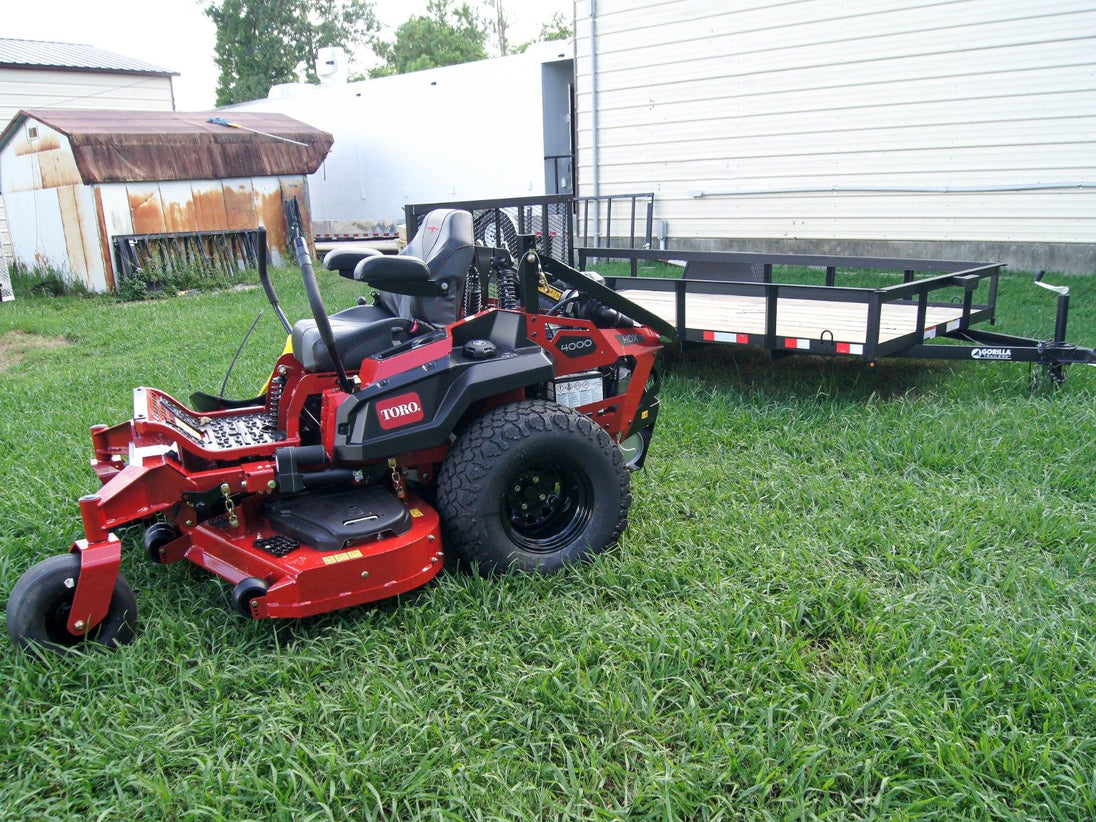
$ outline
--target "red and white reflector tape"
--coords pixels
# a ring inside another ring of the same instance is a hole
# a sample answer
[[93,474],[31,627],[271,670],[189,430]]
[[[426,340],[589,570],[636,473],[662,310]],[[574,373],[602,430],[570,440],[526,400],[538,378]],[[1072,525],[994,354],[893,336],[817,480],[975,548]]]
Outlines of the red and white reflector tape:
[[741,333],[714,331],[703,331],[703,340],[710,342],[721,342],[739,344],[745,345],[749,344],[749,335]]

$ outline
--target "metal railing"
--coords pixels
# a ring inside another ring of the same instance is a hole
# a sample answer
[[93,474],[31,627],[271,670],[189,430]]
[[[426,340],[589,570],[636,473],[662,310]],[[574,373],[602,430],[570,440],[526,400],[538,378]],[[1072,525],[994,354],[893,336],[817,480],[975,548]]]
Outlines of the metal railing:
[[[962,289],[961,310],[956,329],[965,329],[976,323],[994,320],[1001,265],[959,261],[728,252],[663,251],[582,247],[577,250],[580,269],[591,258],[631,260],[633,274],[629,277],[606,277],[607,284],[614,289],[636,289],[673,295],[675,324],[679,338],[687,342],[708,341],[699,323],[690,323],[686,297],[700,295],[764,298],[765,331],[750,343],[775,351],[787,347],[776,329],[783,301],[817,301],[820,307],[827,303],[850,303],[866,306],[866,326],[862,355],[870,360],[893,355],[925,341],[928,334],[927,310],[944,289]],[[891,339],[882,339],[880,333],[883,305],[900,302],[913,304],[916,311],[913,331]],[[834,280],[838,269],[903,273],[903,282],[877,288],[834,286]],[[634,278],[637,260],[659,260],[668,258],[686,263],[682,278]],[[773,282],[773,266],[824,269],[824,285]],[[973,301],[975,290],[983,280],[988,284],[988,298],[980,304]],[[835,353],[824,349],[837,343],[818,340],[811,342],[811,353]],[[698,277],[690,277],[687,266],[699,263],[708,264]],[[922,279],[914,279],[918,273],[932,274]],[[721,276],[716,267],[724,267]]]
[[579,245],[610,248],[652,249],[654,193],[604,195],[574,198],[579,236]]
[[137,235],[117,235],[112,238],[116,261],[116,275],[118,283],[139,274],[156,276],[196,267],[206,270],[218,271],[227,276],[232,276],[246,268],[257,268],[258,231],[253,229],[244,230],[151,234]]
[[572,265],[574,259],[572,198],[565,194],[534,197],[477,200],[404,205],[408,241],[414,237],[422,220],[429,211],[439,208],[458,208],[472,212],[475,239],[489,246],[499,246],[504,243],[517,252],[516,240],[519,235],[535,235],[537,251]]

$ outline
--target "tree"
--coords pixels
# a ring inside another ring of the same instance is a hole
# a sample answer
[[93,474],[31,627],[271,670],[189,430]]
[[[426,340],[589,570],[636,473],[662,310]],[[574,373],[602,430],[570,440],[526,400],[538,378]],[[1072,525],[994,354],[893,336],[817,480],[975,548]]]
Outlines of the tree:
[[340,46],[347,49],[366,40],[378,27],[370,0],[212,0],[203,11],[216,25],[216,63],[220,71],[216,101],[220,105],[264,98],[273,84],[299,81],[303,64],[303,79],[316,82],[314,62],[318,48],[325,46]]
[[557,40],[570,40],[573,35],[573,30],[572,25],[564,16],[561,12],[556,11],[550,19],[541,25],[538,40],[533,42]]
[[573,35],[572,27],[562,13],[557,11],[545,22],[540,27],[538,38],[521,44],[514,49],[514,54],[523,52],[532,45],[536,43],[554,40],[570,40]]
[[506,56],[515,52],[511,51],[508,34],[509,19],[503,7],[503,0],[489,0],[488,7],[491,13],[491,18],[488,23],[491,32],[494,36],[499,56]]
[[552,40],[569,40],[572,36],[572,26],[563,13],[557,11],[545,22],[541,24],[538,36],[532,40],[516,45],[512,44],[509,37],[510,19],[504,8],[504,0],[487,0],[486,4],[489,14],[487,26],[494,41],[493,46],[497,49],[498,55],[503,56],[523,53],[531,44]]
[[456,8],[450,0],[429,0],[426,15],[414,15],[398,27],[393,42],[377,42],[373,48],[385,64],[370,73],[374,77],[409,72],[484,59],[487,55],[486,48],[487,26],[465,2]]

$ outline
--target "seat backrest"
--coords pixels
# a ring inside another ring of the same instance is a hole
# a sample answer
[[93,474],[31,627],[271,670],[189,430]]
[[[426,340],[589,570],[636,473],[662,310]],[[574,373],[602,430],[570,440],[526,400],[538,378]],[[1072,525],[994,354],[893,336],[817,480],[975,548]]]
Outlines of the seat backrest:
[[431,280],[447,284],[446,296],[436,297],[415,297],[384,292],[378,293],[378,303],[397,316],[443,325],[456,321],[465,281],[474,256],[473,220],[470,212],[454,209],[435,209],[425,216],[416,235],[399,254],[416,257],[424,261],[431,272]]

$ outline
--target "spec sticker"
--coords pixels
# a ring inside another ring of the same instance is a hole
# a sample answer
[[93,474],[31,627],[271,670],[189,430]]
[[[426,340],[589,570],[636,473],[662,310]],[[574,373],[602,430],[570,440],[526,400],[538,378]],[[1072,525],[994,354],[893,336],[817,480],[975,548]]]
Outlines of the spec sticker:
[[992,360],[1005,361],[1013,359],[1012,349],[1007,348],[974,348],[971,352],[972,359],[981,360]]
[[538,291],[554,301],[557,301],[561,299],[563,295],[562,291],[546,283],[541,282]]

